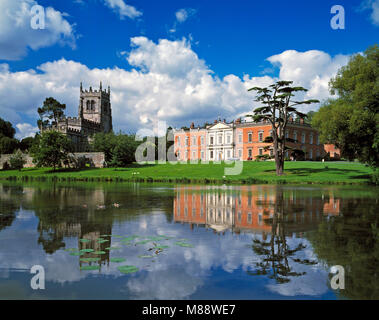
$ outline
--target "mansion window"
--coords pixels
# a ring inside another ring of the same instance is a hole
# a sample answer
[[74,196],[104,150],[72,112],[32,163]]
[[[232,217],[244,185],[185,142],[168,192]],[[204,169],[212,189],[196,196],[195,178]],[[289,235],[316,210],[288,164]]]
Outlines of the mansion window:
[[249,212],[247,218],[248,223],[251,224],[252,222],[252,213]]
[[187,136],[185,139],[185,145],[188,146],[189,144],[189,139]]
[[177,140],[177,145],[180,146],[180,137],[178,137]]
[[201,136],[201,145],[204,145],[204,138],[205,137]]
[[213,151],[210,151],[210,159],[213,159]]
[[305,143],[305,133],[302,133],[302,137],[301,140],[302,138],[302,143]]
[[248,135],[248,142],[251,143],[252,141],[252,132],[249,132]]
[[231,156],[231,151],[229,150],[227,150],[227,158],[229,159]]
[[313,152],[312,148],[309,152],[309,158],[312,159],[313,159]]
[[201,154],[201,159],[204,160],[204,151],[202,151]]
[[242,149],[239,149],[238,152],[238,157],[241,158],[242,158]]
[[312,144],[313,144],[313,135],[311,132],[310,136],[309,141],[310,139],[309,143]]
[[196,152],[193,152],[192,155],[192,159],[196,159]]
[[231,142],[231,135],[227,135],[227,144],[230,144]]
[[218,144],[222,144],[222,135],[219,135],[218,138]]
[[193,137],[193,145],[196,145],[196,137]]
[[274,150],[272,149],[270,149],[270,155],[271,157],[274,156]]
[[210,144],[213,145],[214,143],[214,138],[212,135],[210,138]]
[[252,149],[248,149],[248,157],[251,158],[252,158]]
[[289,138],[289,132],[287,129],[285,132],[285,138]]
[[259,132],[258,137],[259,142],[262,142],[263,140],[263,132]]
[[259,148],[259,155],[263,155],[263,148]]
[[185,161],[188,160],[188,151],[186,151],[185,154],[185,160],[184,158]]
[[297,143],[297,131],[294,131],[294,139]]
[[238,138],[238,142],[241,143],[242,143],[242,135],[243,134],[239,133]]
[[178,151],[177,154],[177,159],[180,160],[180,151]]

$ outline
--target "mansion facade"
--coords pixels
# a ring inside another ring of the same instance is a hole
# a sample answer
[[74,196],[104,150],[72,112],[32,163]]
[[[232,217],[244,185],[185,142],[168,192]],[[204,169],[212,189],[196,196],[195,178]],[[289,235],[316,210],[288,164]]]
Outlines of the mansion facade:
[[[248,160],[255,160],[257,157],[265,155],[273,156],[273,147],[266,151],[264,148],[273,144],[264,142],[266,137],[271,136],[272,130],[271,123],[267,122],[256,123],[251,121],[242,121],[241,118],[229,123],[225,121],[217,120],[211,125],[207,125],[202,128],[195,128],[193,122],[189,129],[174,129],[175,152],[179,161],[197,160],[206,161],[222,161],[231,159]],[[320,160],[329,154],[335,158],[339,158],[339,150],[335,149],[332,155],[329,151],[329,145],[320,144],[318,132],[302,119],[295,120],[291,117],[286,128],[285,136],[297,142],[287,142],[286,145],[294,149],[302,150],[305,154],[305,159],[310,160]],[[285,158],[291,158],[291,153],[288,149],[285,154]]]

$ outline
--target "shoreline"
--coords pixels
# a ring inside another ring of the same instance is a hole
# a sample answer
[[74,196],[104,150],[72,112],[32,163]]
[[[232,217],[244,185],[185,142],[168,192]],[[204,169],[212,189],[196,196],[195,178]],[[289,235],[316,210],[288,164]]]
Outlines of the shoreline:
[[308,185],[312,184],[331,185],[376,185],[371,182],[370,177],[374,171],[365,165],[357,163],[331,162],[327,163],[313,162],[286,162],[284,176],[275,176],[275,163],[263,162],[246,162],[241,173],[237,175],[229,175],[225,176],[224,169],[231,167],[224,164],[181,164],[177,165],[165,164],[151,164],[143,165],[133,164],[124,168],[87,168],[78,170],[72,169],[61,169],[54,171],[50,168],[25,168],[20,171],[14,170],[0,171],[0,181],[71,182],[96,182],[119,183],[127,182],[156,183],[201,184],[251,185],[256,184],[303,184]]

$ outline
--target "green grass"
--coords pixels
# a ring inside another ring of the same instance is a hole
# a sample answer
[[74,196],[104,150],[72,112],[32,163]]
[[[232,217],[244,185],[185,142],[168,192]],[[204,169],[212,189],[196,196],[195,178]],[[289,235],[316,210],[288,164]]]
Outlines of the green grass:
[[285,162],[285,172],[283,176],[276,176],[274,162],[243,162],[243,172],[238,175],[225,175],[224,169],[232,166],[231,165],[211,163],[207,164],[188,164],[178,163],[174,165],[170,164],[152,164],[142,165],[134,164],[124,168],[85,169],[80,171],[70,170],[61,170],[54,172],[48,168],[26,168],[21,171],[14,170],[0,171],[0,179],[6,180],[41,181],[51,180],[60,181],[122,181],[155,182],[196,183],[232,183],[243,184],[266,183],[297,183],[332,184],[364,184],[369,183],[369,178],[372,173],[372,169],[360,163],[334,162],[321,162],[299,161],[299,162]]

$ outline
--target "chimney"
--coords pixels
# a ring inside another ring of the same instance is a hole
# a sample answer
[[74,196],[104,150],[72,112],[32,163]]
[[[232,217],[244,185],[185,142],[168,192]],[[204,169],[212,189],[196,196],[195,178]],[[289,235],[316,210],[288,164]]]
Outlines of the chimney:
[[226,119],[223,119],[223,123],[226,123]]
[[289,118],[289,122],[293,123],[291,122],[293,122],[293,117],[291,115]]
[[214,123],[217,124],[218,122],[217,118],[215,121],[214,119]]
[[300,118],[300,124],[304,124],[304,118]]
[[240,124],[241,122],[241,118],[238,118],[236,121],[237,124]]
[[194,122],[192,122],[190,126],[190,129],[194,129]]

